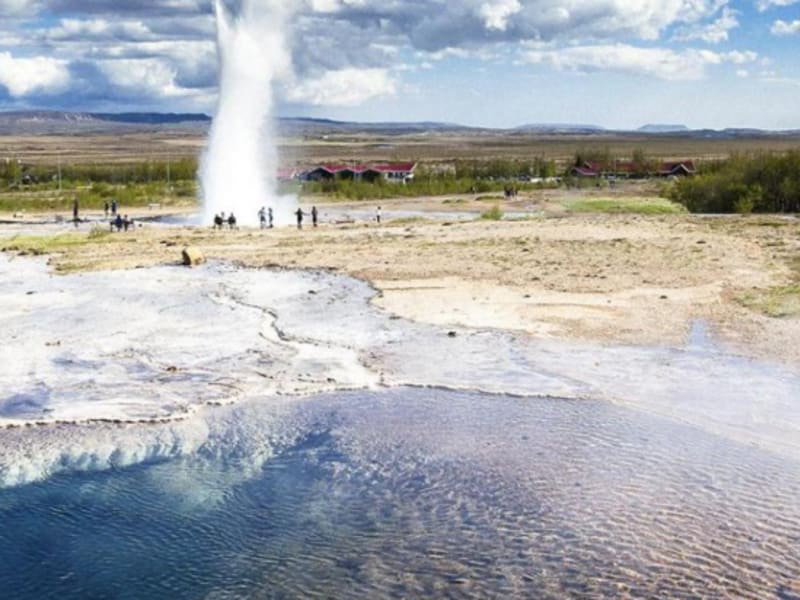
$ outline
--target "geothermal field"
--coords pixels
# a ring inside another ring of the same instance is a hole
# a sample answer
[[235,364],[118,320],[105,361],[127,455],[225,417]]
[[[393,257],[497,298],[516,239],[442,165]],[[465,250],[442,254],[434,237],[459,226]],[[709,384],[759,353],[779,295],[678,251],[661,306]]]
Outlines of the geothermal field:
[[[788,208],[755,214],[762,187],[738,185],[737,214],[691,214],[676,193],[678,176],[572,178],[475,175],[465,185],[458,169],[503,168],[535,156],[539,166],[568,173],[575,154],[631,151],[646,143],[659,165],[685,155],[712,161],[758,148],[791,155],[798,136],[708,138],[597,134],[528,134],[464,129],[378,132],[330,125],[276,123],[274,89],[291,70],[291,10],[282,1],[243,1],[237,9],[214,2],[220,87],[216,113],[207,131],[170,127],[0,137],[32,166],[12,175],[0,203],[0,598],[18,599],[553,598],[800,598],[800,219]],[[419,160],[418,172],[399,181],[280,179],[300,165],[346,164],[357,173]],[[515,3],[484,4],[496,36]],[[320,14],[359,9],[364,2],[318,2]],[[74,164],[61,163],[66,144]]]
[[[670,232],[683,240],[666,248],[674,251],[698,234],[723,250],[741,230],[708,232],[706,223],[642,218],[633,229],[598,217],[485,224],[473,220],[449,225],[434,216],[421,221],[297,230],[215,232],[206,227],[145,224],[136,231],[97,238],[69,224],[39,226],[38,236],[19,235],[32,225],[6,226],[0,295],[4,347],[14,349],[0,365],[0,384],[3,388],[0,475],[2,585],[22,598],[145,597],[449,597],[678,596],[795,597],[798,562],[800,467],[800,375],[795,351],[776,347],[796,320],[771,330],[771,321],[724,302],[713,290],[734,285],[706,269],[707,256],[679,276],[707,280],[679,287],[667,263],[648,267]],[[537,283],[502,283],[502,273],[556,285],[559,276],[518,255],[516,267],[460,273],[457,264],[473,261],[463,245],[486,247],[488,238],[535,239],[535,255],[554,261],[576,231],[594,231],[593,253],[606,263],[605,291],[546,291]],[[606,226],[642,249],[638,269],[659,281],[633,289],[613,262],[630,258],[602,243]],[[762,276],[760,258],[725,263],[750,290]],[[192,270],[177,264],[178,250],[190,241],[213,260]],[[67,243],[50,260],[31,251],[37,240]],[[435,252],[448,258],[425,260],[430,236],[444,236]],[[756,330],[751,347],[734,334]]]

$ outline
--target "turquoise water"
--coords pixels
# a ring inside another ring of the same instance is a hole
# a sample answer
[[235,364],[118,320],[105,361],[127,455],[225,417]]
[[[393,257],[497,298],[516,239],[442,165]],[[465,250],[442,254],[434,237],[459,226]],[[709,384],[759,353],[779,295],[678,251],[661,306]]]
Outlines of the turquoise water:
[[299,402],[278,419],[255,402],[209,411],[207,440],[190,454],[109,471],[63,473],[34,484],[0,491],[0,597],[21,599],[122,598],[369,598],[692,597],[795,598],[800,569],[800,464],[696,429],[606,403],[403,388],[389,391],[334,394]]

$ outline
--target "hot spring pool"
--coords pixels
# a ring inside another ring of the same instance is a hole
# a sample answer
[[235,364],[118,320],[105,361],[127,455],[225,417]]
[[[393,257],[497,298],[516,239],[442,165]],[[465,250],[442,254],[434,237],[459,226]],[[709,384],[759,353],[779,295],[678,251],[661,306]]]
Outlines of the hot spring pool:
[[64,473],[38,483],[0,491],[0,589],[4,597],[21,599],[69,598],[377,598],[684,597],[793,598],[800,573],[800,463],[667,420],[603,402],[536,399],[430,389],[400,388],[383,392],[356,392],[322,395],[274,413],[257,402],[213,410],[208,414],[206,441],[190,454],[107,471]]

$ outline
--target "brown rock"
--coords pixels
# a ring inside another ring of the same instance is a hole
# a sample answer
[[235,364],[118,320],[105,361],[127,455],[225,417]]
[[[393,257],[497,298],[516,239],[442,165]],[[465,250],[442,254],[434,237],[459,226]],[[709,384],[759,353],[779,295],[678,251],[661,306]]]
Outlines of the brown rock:
[[198,248],[189,246],[183,249],[182,254],[183,264],[190,267],[198,265],[204,263],[205,259],[202,253]]

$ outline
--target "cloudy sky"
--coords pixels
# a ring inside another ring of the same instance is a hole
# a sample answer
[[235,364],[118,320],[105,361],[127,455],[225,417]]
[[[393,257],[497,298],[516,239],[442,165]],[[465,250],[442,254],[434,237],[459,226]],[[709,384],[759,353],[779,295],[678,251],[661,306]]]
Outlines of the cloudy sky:
[[[292,13],[286,20],[291,62],[275,86],[280,114],[355,120],[433,120],[502,127],[531,123],[583,123],[619,128],[637,127],[646,123],[679,123],[694,127],[757,127],[775,129],[800,128],[800,0],[283,0]],[[218,73],[212,0],[0,0],[0,109],[35,108],[104,111],[214,111]],[[269,6],[282,0],[229,0]]]

